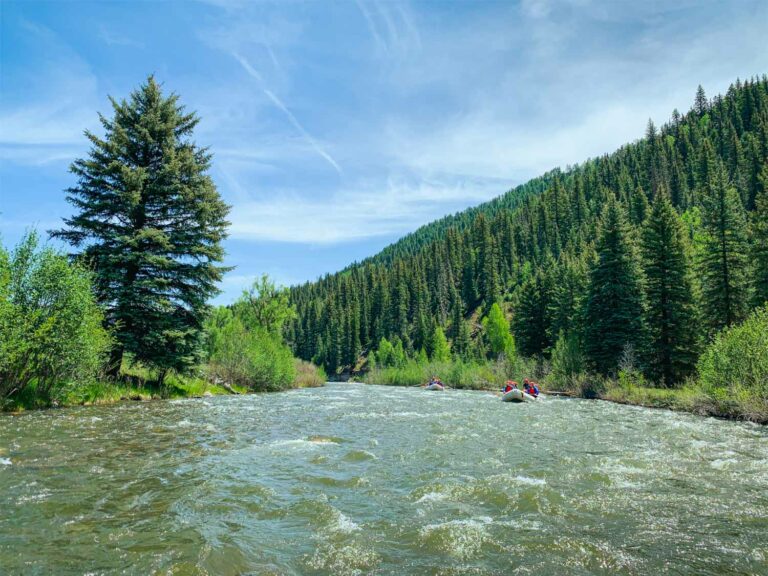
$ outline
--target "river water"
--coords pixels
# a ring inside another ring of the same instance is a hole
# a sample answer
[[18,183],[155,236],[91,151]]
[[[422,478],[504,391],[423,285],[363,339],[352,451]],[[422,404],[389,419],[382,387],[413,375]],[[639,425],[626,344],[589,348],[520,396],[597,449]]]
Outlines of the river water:
[[271,394],[66,409],[0,417],[0,574],[218,574],[768,574],[768,428],[595,401],[551,398],[535,404],[506,404],[490,393],[334,384],[321,388]]

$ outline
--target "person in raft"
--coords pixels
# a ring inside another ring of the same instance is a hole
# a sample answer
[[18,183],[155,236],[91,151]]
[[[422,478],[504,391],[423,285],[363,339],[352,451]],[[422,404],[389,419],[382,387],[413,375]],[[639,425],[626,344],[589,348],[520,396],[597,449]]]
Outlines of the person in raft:
[[524,381],[524,391],[529,394],[537,398],[539,394],[539,389],[535,382],[531,381],[526,378]]
[[503,393],[505,393],[505,394],[513,389],[517,389],[518,386],[517,383],[509,379],[503,389]]
[[428,386],[435,384],[442,386],[443,386],[442,382],[439,377],[435,376],[434,374],[427,385]]

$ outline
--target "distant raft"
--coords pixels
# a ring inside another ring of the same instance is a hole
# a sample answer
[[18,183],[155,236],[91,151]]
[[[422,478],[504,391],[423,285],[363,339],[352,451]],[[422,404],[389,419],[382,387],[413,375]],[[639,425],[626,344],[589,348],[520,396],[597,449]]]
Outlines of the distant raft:
[[436,383],[430,383],[426,385],[425,389],[428,390],[439,391],[443,391],[444,389],[444,385],[434,382]]
[[507,402],[516,402],[533,401],[537,401],[537,398],[519,389],[514,388],[507,392],[502,395],[502,401]]

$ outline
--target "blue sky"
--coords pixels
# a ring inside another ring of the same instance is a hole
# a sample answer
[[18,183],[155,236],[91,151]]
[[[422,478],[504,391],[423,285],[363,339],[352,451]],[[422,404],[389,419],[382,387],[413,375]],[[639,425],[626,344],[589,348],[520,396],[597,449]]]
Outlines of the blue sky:
[[225,280],[219,302],[231,301],[256,275],[266,272],[285,285],[311,280],[371,254],[424,223],[491,198],[541,172],[607,152],[642,135],[648,118],[663,123],[675,107],[687,111],[700,82],[710,95],[724,91],[733,79],[768,72],[768,2],[539,0],[516,2],[274,1],[98,2],[4,0],[0,2],[0,233],[5,244],[13,244],[30,225],[46,231],[70,211],[62,191],[74,182],[67,165],[87,150],[83,129],[99,130],[97,112],[111,113],[107,96],[125,97],[151,73],[202,117],[195,139],[214,153],[212,175],[222,195],[233,206],[227,263],[237,267]]

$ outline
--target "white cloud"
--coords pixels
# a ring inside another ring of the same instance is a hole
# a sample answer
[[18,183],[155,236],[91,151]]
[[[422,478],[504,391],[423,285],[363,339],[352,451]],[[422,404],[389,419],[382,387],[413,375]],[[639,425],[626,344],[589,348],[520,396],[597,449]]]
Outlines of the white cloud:
[[72,158],[88,144],[82,133],[86,129],[95,129],[100,125],[96,113],[98,98],[98,82],[89,65],[51,30],[35,23],[24,22],[29,44],[46,52],[45,66],[29,70],[30,93],[36,95],[23,100],[9,103],[7,98],[0,109],[0,155],[4,160],[25,164],[39,164]]
[[374,182],[363,183],[352,189],[339,190],[326,197],[308,199],[303,195],[289,192],[273,194],[268,198],[245,200],[234,205],[230,218],[232,225],[230,232],[233,238],[309,244],[332,244],[379,236],[405,233],[451,210],[487,200],[504,191],[503,185],[497,181],[471,180],[458,181],[428,180],[415,181],[411,178],[390,177],[384,183]]

